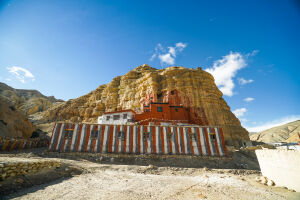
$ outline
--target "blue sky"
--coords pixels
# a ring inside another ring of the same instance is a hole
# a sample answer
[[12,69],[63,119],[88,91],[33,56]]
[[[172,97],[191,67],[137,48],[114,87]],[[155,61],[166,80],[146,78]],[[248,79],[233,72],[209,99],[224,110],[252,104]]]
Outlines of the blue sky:
[[142,64],[146,63],[153,67],[162,68],[170,66],[201,67],[214,75],[217,83],[230,107],[241,120],[243,125],[252,131],[300,118],[300,108],[299,104],[300,94],[300,5],[299,1],[252,1],[114,1],[86,1],[38,0],[10,1],[0,0],[0,80],[15,88],[36,89],[47,95],[52,95],[65,100],[82,96],[102,84],[110,82],[113,77],[121,75]]

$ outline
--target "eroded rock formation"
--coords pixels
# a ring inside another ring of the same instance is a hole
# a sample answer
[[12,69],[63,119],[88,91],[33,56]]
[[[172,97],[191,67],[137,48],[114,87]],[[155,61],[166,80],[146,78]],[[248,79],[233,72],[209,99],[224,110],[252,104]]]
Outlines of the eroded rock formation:
[[180,67],[170,67],[158,70],[147,65],[143,65],[134,69],[122,76],[115,77],[110,83],[100,86],[95,90],[87,94],[76,99],[73,99],[59,105],[52,107],[43,113],[43,121],[60,121],[83,122],[96,122],[97,117],[103,113],[106,112],[124,109],[132,109],[137,112],[141,112],[141,106],[151,94],[156,94],[158,98],[166,100],[169,92],[173,91],[177,92],[182,105],[190,110],[190,112],[194,112],[195,117],[202,120],[203,125],[217,125],[223,128],[225,139],[228,144],[242,145],[242,142],[249,141],[248,132],[241,126],[240,122],[231,111],[229,107],[222,97],[222,94],[215,84],[213,76],[199,68],[195,69]]
[[33,131],[35,131],[35,128],[31,122],[21,113],[17,111],[16,111],[14,107],[9,105],[1,96],[0,98],[0,136],[11,137],[15,138],[17,137],[24,138],[28,138],[32,136]]
[[63,102],[64,101],[56,99],[52,96],[48,96],[50,97],[45,96],[38,91],[37,90],[33,90],[15,89],[5,84],[0,82],[0,96],[4,98],[8,103],[19,111],[26,115],[30,115],[39,112],[47,110],[51,105],[61,102]]

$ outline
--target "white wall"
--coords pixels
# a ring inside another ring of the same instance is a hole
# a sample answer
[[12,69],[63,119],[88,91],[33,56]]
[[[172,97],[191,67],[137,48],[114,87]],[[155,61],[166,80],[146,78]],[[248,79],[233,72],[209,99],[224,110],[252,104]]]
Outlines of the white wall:
[[256,150],[255,152],[257,156],[261,170],[262,174],[268,178],[274,181],[277,186],[282,186],[286,187],[290,189],[294,189],[295,191],[300,192],[300,151],[290,150],[265,149],[261,150]]
[[[105,114],[103,115],[98,117],[98,124],[125,124],[131,121],[129,120],[132,119],[134,115],[132,112],[129,111],[127,112],[113,113],[109,114]],[[118,120],[113,120],[113,116],[115,115],[120,115],[120,119]],[[127,114],[127,118],[125,119],[123,119],[123,114]],[[110,119],[108,120],[105,119],[107,118],[105,117],[110,116]]]

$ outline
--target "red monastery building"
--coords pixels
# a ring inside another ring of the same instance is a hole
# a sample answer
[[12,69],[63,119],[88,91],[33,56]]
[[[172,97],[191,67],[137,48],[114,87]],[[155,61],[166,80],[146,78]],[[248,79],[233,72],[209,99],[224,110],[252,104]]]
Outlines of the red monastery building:
[[208,125],[206,117],[204,111],[199,108],[195,113],[195,108],[186,107],[182,106],[182,102],[177,90],[171,91],[166,91],[160,94],[156,94],[154,93],[146,95],[145,100],[141,103],[141,107],[142,113],[137,113],[132,110],[123,110],[112,112],[108,112],[104,114],[98,118],[98,124],[121,124],[134,123],[144,125],[152,124],[153,125],[167,125],[171,124],[176,125],[184,125],[191,124],[204,125]]

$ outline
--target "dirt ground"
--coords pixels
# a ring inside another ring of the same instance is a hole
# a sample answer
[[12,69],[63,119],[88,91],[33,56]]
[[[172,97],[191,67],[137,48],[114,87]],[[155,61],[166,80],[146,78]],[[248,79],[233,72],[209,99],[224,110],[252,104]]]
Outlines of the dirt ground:
[[[251,170],[222,169],[192,168],[160,167],[128,165],[114,165],[104,164],[83,160],[73,160],[57,158],[52,158],[63,163],[83,169],[83,173],[69,178],[63,178],[44,184],[22,189],[15,193],[1,198],[6,199],[56,199],[64,199],[68,200],[73,199],[190,199],[222,199],[226,200],[239,199],[270,199],[274,200],[281,199],[300,199],[300,193],[292,192],[284,188],[273,187],[269,187],[255,181],[255,178],[260,176],[259,171]],[[21,157],[27,158],[22,153]],[[1,155],[2,158],[7,155]]]

